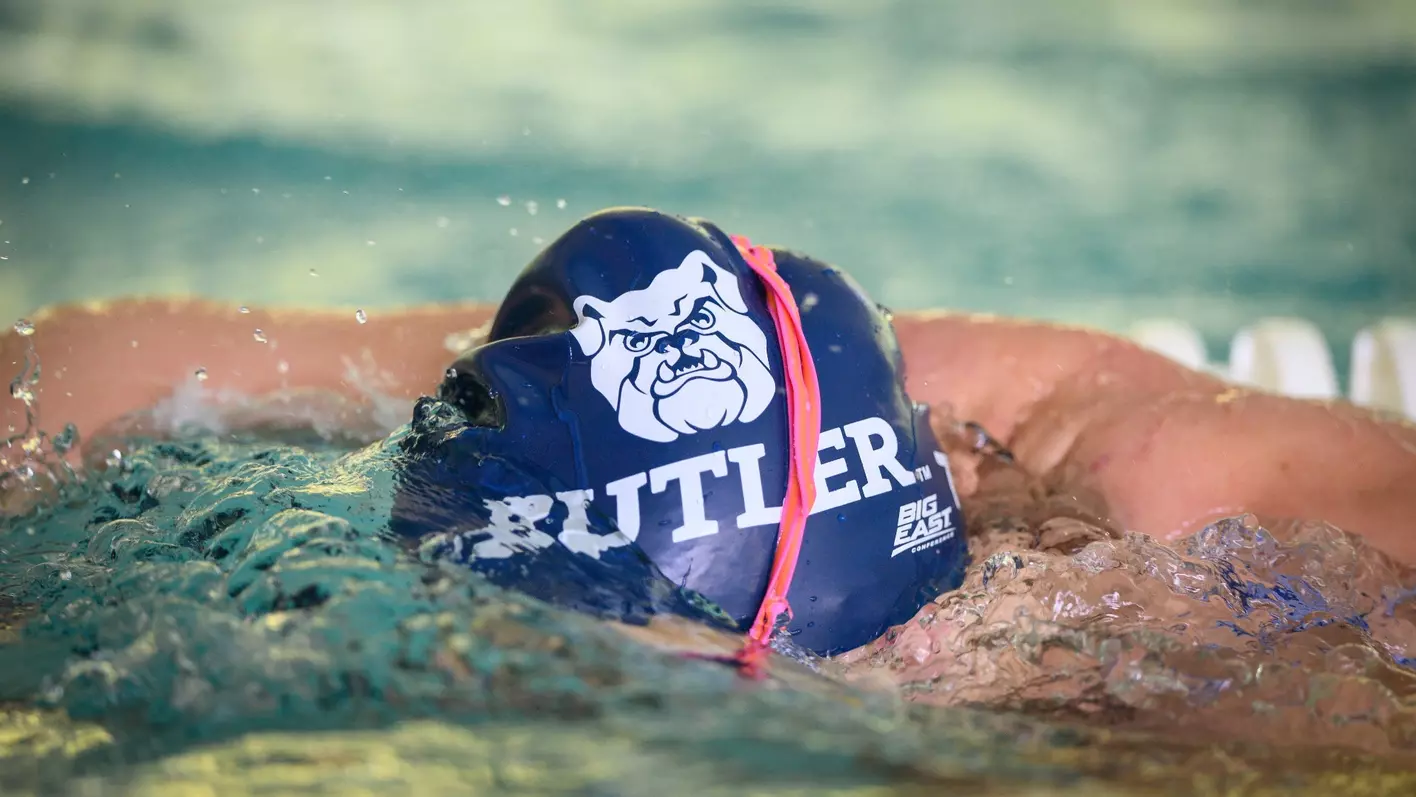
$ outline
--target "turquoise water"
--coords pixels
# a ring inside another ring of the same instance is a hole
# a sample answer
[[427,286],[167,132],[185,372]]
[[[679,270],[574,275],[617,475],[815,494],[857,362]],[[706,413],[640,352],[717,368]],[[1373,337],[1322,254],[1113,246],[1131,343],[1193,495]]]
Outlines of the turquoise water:
[[[114,740],[77,758],[35,762],[0,755],[0,781],[18,789],[96,773],[116,785],[149,760],[250,732],[379,729],[423,717],[484,730],[487,738],[508,727],[543,728],[542,765],[578,756],[567,735],[621,756],[626,745],[683,759],[683,771],[640,771],[628,781],[595,784],[595,772],[561,772],[569,793],[731,793],[748,785],[847,788],[860,785],[925,783],[942,776],[1066,782],[1077,778],[1064,767],[1028,762],[1014,741],[1027,722],[979,715],[959,729],[937,728],[893,699],[817,681],[812,689],[750,688],[727,667],[652,651],[591,620],[495,588],[462,569],[431,566],[385,535],[401,434],[359,452],[201,439],[140,446],[111,472],[69,492],[59,507],[3,525],[0,599],[26,619],[18,642],[0,647],[0,699],[60,708],[73,720],[99,722]],[[1072,731],[1033,729],[1062,745],[1079,742]]]
[[[1169,548],[1146,538],[1054,519],[1020,537],[1017,515],[974,507],[973,566],[963,587],[853,663],[778,657],[770,682],[744,681],[730,668],[632,640],[613,625],[496,588],[463,567],[443,566],[387,532],[405,427],[365,448],[330,445],[316,437],[207,436],[198,429],[169,440],[142,442],[29,515],[0,521],[0,706],[0,785],[8,795],[36,789],[124,795],[194,787],[232,793],[336,793],[353,788],[492,794],[651,794],[998,793],[1261,793],[1360,785],[1377,794],[1409,793],[1415,732],[1409,708],[1416,694],[1411,574],[1331,527],[1310,526],[1280,537],[1244,520],[1225,521]],[[602,587],[652,614],[676,611],[670,583],[649,591],[627,581]],[[871,673],[900,683],[883,689]]]
[[126,4],[16,0],[0,17],[0,265],[0,315],[17,316],[43,303],[139,292],[193,292],[241,303],[377,305],[462,298],[495,300],[537,248],[580,216],[607,205],[644,204],[714,219],[729,229],[803,250],[848,268],[877,299],[895,308],[951,307],[1057,319],[1121,329],[1140,316],[1186,316],[1205,333],[1217,358],[1236,329],[1259,315],[1301,314],[1325,329],[1342,367],[1352,332],[1383,314],[1416,314],[1416,31],[1416,12],[1406,1],[1349,3],[1000,2],[788,3],[589,4],[542,0],[507,9],[484,4],[346,2],[337,14],[301,4],[254,2],[219,10],[168,0]]

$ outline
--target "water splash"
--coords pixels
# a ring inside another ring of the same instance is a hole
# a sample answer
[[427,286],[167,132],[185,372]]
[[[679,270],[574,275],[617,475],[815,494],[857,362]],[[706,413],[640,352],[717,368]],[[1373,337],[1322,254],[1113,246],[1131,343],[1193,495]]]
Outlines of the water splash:
[[12,379],[9,390],[10,399],[24,404],[25,423],[23,428],[8,428],[6,437],[0,440],[0,504],[7,504],[19,496],[34,496],[51,487],[60,487],[80,481],[80,476],[65,458],[79,441],[79,432],[72,423],[65,425],[58,434],[51,435],[42,428],[40,422],[40,408],[35,389],[41,382],[42,368],[34,341],[35,325],[27,319],[20,319],[13,324],[13,331],[24,340],[25,347],[20,372]]
[[1072,518],[1051,518],[1035,526],[995,516],[971,542],[976,562],[964,585],[847,662],[846,674],[856,678],[885,673],[916,700],[943,705],[984,705],[1185,736],[1285,743],[1350,745],[1368,750],[1416,751],[1416,576],[1357,538],[1324,523],[1276,523],[1265,529],[1252,515],[1223,520],[1169,546],[1142,534],[1116,532]]
[[[1022,767],[1021,751],[997,747],[998,729],[1021,727],[1014,721],[972,715],[924,738],[924,729],[891,695],[862,693],[815,677],[806,689],[747,688],[731,668],[652,650],[606,624],[495,588],[464,568],[427,564],[385,533],[405,429],[379,444],[353,452],[196,440],[139,445],[80,501],[68,501],[29,521],[30,536],[0,525],[0,540],[10,555],[0,560],[0,605],[21,607],[17,643],[0,646],[0,701],[20,701],[76,722],[100,722],[109,735],[109,760],[265,731],[376,728],[419,717],[477,726],[483,735],[540,722],[601,751],[602,767],[611,751],[669,744],[690,751],[685,761],[739,761],[740,774],[790,771],[821,789],[829,784],[928,781],[982,772],[991,780],[1012,772],[1061,781],[1067,768],[1038,762]],[[705,795],[726,777],[722,766],[708,768],[694,782]],[[800,679],[811,674],[783,661],[775,671]]]
[[[311,783],[338,776],[321,729],[355,730],[410,754],[394,728],[433,717],[449,739],[463,726],[485,741],[534,727],[527,741],[477,766],[525,765],[581,750],[615,781],[595,793],[742,793],[772,783],[799,794],[882,785],[937,791],[1097,793],[1096,777],[1159,794],[1204,768],[1213,792],[1284,772],[1284,792],[1355,771],[1381,774],[1390,794],[1413,785],[1391,774],[1398,763],[1339,751],[1342,745],[1405,749],[1403,702],[1413,691],[1399,658],[1409,655],[1411,580],[1391,563],[1330,526],[1260,527],[1249,519],[1226,520],[1177,547],[1061,517],[1030,526],[988,506],[976,512],[975,562],[963,587],[851,662],[820,662],[778,641],[777,682],[746,685],[730,669],[656,649],[653,626],[638,635],[492,586],[466,569],[424,561],[386,532],[400,468],[404,426],[383,442],[358,450],[196,438],[138,444],[65,500],[21,520],[0,521],[0,612],[0,699],[74,723],[102,726],[102,761],[164,753],[173,766],[211,773],[209,755],[250,766],[250,751],[269,743]],[[1320,752],[1283,753],[1269,765],[1254,743],[1286,737],[1249,716],[1261,711],[1317,715],[1327,737],[1305,726],[1287,735],[1334,743]],[[672,751],[674,783],[661,782],[633,751]],[[1213,728],[1243,717],[1244,747],[1215,746]],[[418,736],[464,768],[482,754]],[[556,758],[555,777],[580,784],[583,770]],[[1113,729],[1157,727],[1169,737],[1116,735]],[[1104,734],[1070,723],[1078,718],[1108,727]],[[1048,715],[1047,722],[1017,717],[1015,711]]]
[[[729,669],[660,651],[653,627],[638,635],[495,587],[466,569],[426,560],[387,534],[406,427],[359,451],[187,437],[110,452],[107,471],[37,513],[0,523],[0,700],[102,726],[109,758],[158,749],[181,757],[188,745],[286,729],[367,728],[422,718],[477,727],[482,738],[534,722],[558,729],[560,744],[596,747],[599,766],[634,773],[624,750],[672,747],[698,763],[757,761],[765,748],[772,773],[786,768],[816,779],[810,792],[850,782],[899,785],[1045,783],[1054,794],[1087,771],[1156,788],[1186,781],[1197,760],[1224,771],[1213,784],[1253,784],[1267,745],[1277,745],[1288,786],[1334,772],[1391,772],[1414,759],[1359,759],[1353,749],[1404,754],[1416,748],[1416,577],[1360,541],[1328,525],[1225,520],[1172,545],[1052,511],[1054,503],[974,428],[946,419],[956,444],[989,460],[970,506],[973,564],[964,584],[874,645],[837,661],[820,661],[777,639],[779,683],[764,689],[746,688]],[[318,773],[323,759],[301,737],[279,743]],[[371,363],[347,362],[351,375],[375,390],[380,376]],[[707,765],[694,793],[715,793],[723,767]],[[49,445],[62,454],[74,440],[61,433]],[[1388,778],[1388,794],[1413,785]]]

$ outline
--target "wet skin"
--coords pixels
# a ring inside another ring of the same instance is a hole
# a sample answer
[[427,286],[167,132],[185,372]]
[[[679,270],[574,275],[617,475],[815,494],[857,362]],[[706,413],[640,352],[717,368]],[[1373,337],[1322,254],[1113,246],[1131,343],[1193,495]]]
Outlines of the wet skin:
[[[1322,519],[1355,533],[1405,563],[1416,564],[1416,425],[1382,418],[1347,404],[1301,401],[1240,390],[1107,334],[1024,321],[945,313],[901,313],[895,319],[912,398],[932,405],[940,419],[976,420],[1015,453],[1020,465],[1083,515],[1110,526],[1173,539],[1220,517],[1247,511],[1266,517]],[[453,354],[443,341],[486,322],[494,308],[486,305],[443,305],[370,313],[366,324],[356,323],[354,311],[255,310],[243,315],[234,306],[193,300],[139,300],[52,308],[36,314],[33,341],[44,368],[36,393],[44,429],[53,432],[73,421],[88,441],[84,457],[100,459],[130,414],[159,403],[204,367],[206,390],[229,396],[284,396],[287,401],[232,420],[233,425],[269,423],[281,414],[335,413],[340,425],[371,436],[386,431],[390,410],[376,413],[361,385],[410,402],[434,390]],[[8,330],[0,339],[0,361],[11,376],[20,372],[26,340]],[[954,466],[966,499],[976,483],[974,457],[960,456]],[[24,427],[23,406],[6,398],[3,423]],[[264,331],[265,344],[253,339],[257,327]]]

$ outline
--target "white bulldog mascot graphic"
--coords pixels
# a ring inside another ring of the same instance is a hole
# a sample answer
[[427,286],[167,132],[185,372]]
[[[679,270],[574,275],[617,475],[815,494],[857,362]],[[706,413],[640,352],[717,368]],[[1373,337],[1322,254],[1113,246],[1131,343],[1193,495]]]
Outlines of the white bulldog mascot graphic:
[[626,292],[609,302],[585,294],[572,302],[578,321],[571,333],[584,354],[591,358],[591,382],[617,412],[620,425],[626,432],[651,441],[668,442],[698,431],[757,419],[771,402],[777,388],[768,366],[768,343],[765,335],[747,314],[736,276],[715,264],[703,251],[692,251],[676,269],[660,272],[645,289]]

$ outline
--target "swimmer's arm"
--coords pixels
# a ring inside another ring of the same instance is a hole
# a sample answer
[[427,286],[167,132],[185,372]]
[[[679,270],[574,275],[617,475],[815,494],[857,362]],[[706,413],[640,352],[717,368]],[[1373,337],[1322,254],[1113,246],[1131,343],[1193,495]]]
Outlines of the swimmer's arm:
[[[57,306],[32,314],[35,331],[28,339],[8,329],[0,333],[0,363],[7,380],[19,374],[31,343],[43,367],[40,382],[32,388],[40,411],[40,426],[51,434],[73,422],[84,440],[94,441],[130,413],[153,407],[184,388],[217,400],[282,393],[294,395],[320,393],[348,398],[356,413],[370,408],[371,397],[410,403],[419,395],[434,391],[453,355],[449,341],[488,321],[494,308],[487,305],[453,304],[369,312],[364,323],[358,323],[354,311],[254,309],[244,313],[234,304],[185,299],[144,299]],[[25,429],[25,406],[19,401],[5,398],[0,428]]]
[[[1196,373],[1119,338],[1091,331],[966,315],[901,313],[896,319],[911,395],[963,420],[977,420],[1014,450],[1024,465],[1061,486],[1099,491],[1113,520],[1124,527],[1160,535],[1182,532],[1216,516],[1243,510],[1330,520],[1416,563],[1416,431],[1408,424],[1382,420],[1347,404],[1325,405],[1233,390],[1215,377]],[[261,395],[276,391],[321,391],[365,402],[370,392],[407,403],[434,390],[453,354],[444,341],[486,322],[493,308],[485,305],[448,305],[369,313],[367,324],[358,324],[352,311],[239,311],[231,305],[191,300],[144,300],[57,308],[34,316],[37,330],[29,340],[9,331],[0,335],[0,364],[18,374],[27,342],[35,343],[45,374],[35,390],[46,431],[74,422],[89,440],[127,414],[161,402],[205,367],[203,390],[212,395]],[[23,404],[7,400],[3,422],[24,429]],[[258,327],[268,342],[253,339]]]
[[918,400],[952,405],[955,418],[978,420],[1009,447],[1027,469],[1080,494],[1092,491],[1103,496],[1111,521],[1122,527],[1164,537],[1194,531],[1213,519],[1246,511],[1269,517],[1321,519],[1367,537],[1380,548],[1408,562],[1416,562],[1416,425],[1379,416],[1345,402],[1302,401],[1236,388],[1213,376],[1197,373],[1122,339],[1090,331],[963,315],[905,318],[897,324],[907,363],[911,395]]

